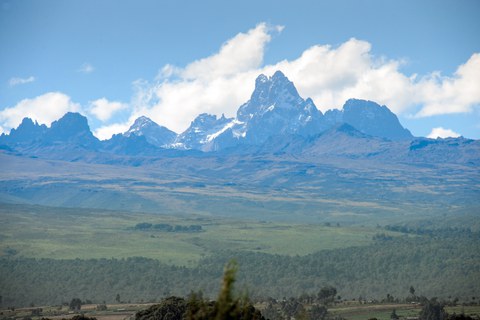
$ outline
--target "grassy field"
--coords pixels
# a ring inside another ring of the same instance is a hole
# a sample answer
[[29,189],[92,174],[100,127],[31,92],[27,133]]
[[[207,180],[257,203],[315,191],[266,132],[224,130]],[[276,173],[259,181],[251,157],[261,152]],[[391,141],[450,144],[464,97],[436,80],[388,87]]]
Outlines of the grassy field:
[[329,309],[330,314],[342,317],[349,320],[364,320],[373,318],[377,318],[379,320],[391,320],[390,316],[393,310],[395,309],[397,315],[402,318],[413,317],[418,317],[421,310],[421,306],[408,304],[364,304],[362,305],[354,302],[349,304],[341,304]]
[[[412,317],[418,317],[421,311],[422,306],[417,304],[358,304],[358,302],[347,302],[328,308],[330,315],[339,316],[349,320],[365,320],[373,318],[380,320],[389,320],[393,309],[399,317],[404,319]],[[480,306],[446,306],[445,311],[449,314],[465,314],[474,317],[478,317],[480,314]]]
[[[365,320],[373,318],[380,320],[391,320],[390,316],[393,310],[395,310],[400,319],[404,319],[418,317],[422,307],[419,305],[405,304],[360,304],[354,301],[347,301],[328,308],[328,311],[331,317],[340,316],[345,319],[350,320]],[[101,311],[96,310],[97,305],[82,305],[82,313],[89,317],[94,317],[100,320],[121,320],[134,319],[136,312],[146,309],[152,305],[152,302],[147,304],[111,304],[107,305],[107,310]],[[26,317],[30,317],[35,320],[44,317],[52,319],[72,318],[75,314],[68,310],[68,306],[58,307],[42,306],[42,316],[31,316],[36,307],[17,309],[15,311],[7,310],[0,310],[3,317],[0,318],[9,318],[22,319]],[[480,316],[480,306],[466,306],[444,307],[448,314],[464,314],[474,318]]]
[[[330,226],[323,224],[297,224],[251,220],[240,220],[203,216],[172,216],[99,210],[53,208],[37,206],[15,205],[0,205],[0,249],[3,254],[12,253],[26,257],[64,259],[81,258],[119,258],[137,256],[154,258],[164,262],[180,265],[192,265],[202,257],[216,250],[246,250],[276,254],[297,255],[305,255],[319,250],[368,245],[378,230],[371,227],[345,227],[335,224]],[[203,231],[195,233],[176,232],[178,233],[150,230],[134,230],[135,224],[146,222],[154,224],[165,223],[173,225],[201,225]]]

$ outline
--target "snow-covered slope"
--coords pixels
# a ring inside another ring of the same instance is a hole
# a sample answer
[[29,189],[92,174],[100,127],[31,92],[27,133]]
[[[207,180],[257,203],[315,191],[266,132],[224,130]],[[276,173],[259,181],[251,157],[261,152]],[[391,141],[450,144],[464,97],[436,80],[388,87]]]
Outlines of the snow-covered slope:
[[235,122],[233,118],[226,118],[223,114],[219,119],[217,116],[204,113],[196,117],[191,123],[188,129],[179,135],[171,146],[172,148],[183,149],[196,149],[206,151],[211,151],[212,142],[221,134],[233,126]]
[[263,74],[257,77],[254,91],[249,100],[238,109],[235,119],[227,119],[223,116],[219,119],[212,115],[203,114],[193,121],[189,129],[179,136],[176,147],[195,148],[207,151],[223,149],[241,144],[254,145],[260,145],[273,136],[297,134],[303,136],[313,135],[327,128],[322,121],[323,115],[316,107],[311,99],[305,99],[301,98],[292,82],[281,72],[277,71],[272,77],[268,77]]

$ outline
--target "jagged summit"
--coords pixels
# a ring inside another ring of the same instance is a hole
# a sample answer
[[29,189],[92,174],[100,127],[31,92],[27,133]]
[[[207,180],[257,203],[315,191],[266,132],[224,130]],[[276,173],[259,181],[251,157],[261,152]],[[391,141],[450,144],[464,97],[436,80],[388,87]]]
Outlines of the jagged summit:
[[261,144],[272,136],[296,134],[306,136],[323,130],[322,118],[322,114],[316,107],[311,99],[304,100],[298,93],[294,85],[281,71],[277,71],[269,78],[264,75],[257,76],[255,89],[251,96],[250,100],[241,106],[237,113],[236,123],[224,133],[230,135],[243,143],[256,145]]
[[68,112],[61,118],[53,122],[49,129],[45,124],[40,125],[29,118],[24,118],[17,129],[12,129],[9,135],[2,135],[0,143],[4,143],[14,145],[18,143],[25,144],[35,144],[39,146],[43,145],[60,144],[67,149],[70,146],[80,146],[84,148],[95,148],[99,141],[92,133],[88,124],[87,118],[79,113],[72,112]]
[[[33,122],[33,120],[27,117],[26,117],[22,119],[22,121],[19,126],[18,129],[22,128],[26,129],[28,128],[32,128],[40,125],[38,123],[37,121]],[[43,126],[47,127],[44,125],[43,125]],[[16,129],[11,129],[14,130]]]
[[25,117],[17,128],[18,129],[11,129],[11,130],[9,135],[3,134],[1,135],[0,139],[5,141],[5,142],[13,144],[18,143],[28,143],[40,139],[44,135],[47,130],[47,126],[43,124],[39,125],[37,121],[33,122],[33,120],[27,117]]
[[311,99],[304,100],[298,93],[294,85],[281,71],[277,71],[270,78],[262,74],[257,77],[255,83],[255,88],[249,100],[238,109],[236,118],[228,119],[224,116],[218,118],[213,115],[201,114],[193,121],[188,129],[177,138],[173,147],[178,148],[192,148],[206,151],[217,150],[243,144],[252,145],[260,145],[271,137],[294,134],[304,136],[315,134],[325,129],[322,120],[323,115],[316,107]]
[[272,106],[277,108],[286,107],[294,107],[304,102],[302,98],[299,95],[293,83],[280,71],[276,71],[273,76],[269,78],[262,74],[257,77],[255,88],[249,101],[240,107],[237,113],[237,119],[240,121],[247,121],[255,114],[262,114],[266,112],[272,111]]

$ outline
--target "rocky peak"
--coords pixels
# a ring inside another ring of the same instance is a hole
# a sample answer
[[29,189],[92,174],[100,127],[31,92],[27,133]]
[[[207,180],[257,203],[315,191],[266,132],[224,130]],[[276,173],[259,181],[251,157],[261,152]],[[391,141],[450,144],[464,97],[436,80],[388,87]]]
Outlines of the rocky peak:
[[159,125],[149,118],[145,116],[141,116],[135,120],[133,125],[131,126],[136,127],[142,127],[154,125]]
[[159,125],[155,122],[149,118],[145,116],[141,116],[135,120],[132,126],[122,135],[126,137],[137,136],[144,136],[147,142],[158,147],[163,147],[173,143],[177,135],[176,133],[172,131],[165,127]]
[[202,149],[202,145],[209,141],[208,137],[218,132],[223,130],[226,126],[234,120],[231,118],[226,118],[223,113],[219,119],[216,115],[202,113],[195,118],[187,129],[176,138],[175,145],[178,147],[189,149]]
[[190,130],[203,131],[208,130],[213,127],[225,124],[227,122],[231,121],[231,119],[227,119],[223,114],[219,119],[216,115],[206,114],[208,113],[203,113],[198,116],[192,121],[190,127],[186,130]]
[[392,140],[399,140],[410,139],[413,137],[410,132],[401,125],[396,115],[389,110],[385,105],[381,106],[373,101],[354,99],[350,99],[343,105],[343,122],[351,125],[360,131],[369,135],[385,138]]
[[47,131],[42,141],[49,143],[56,142],[72,142],[79,145],[91,147],[95,145],[99,142],[93,135],[88,124],[87,118],[78,113],[68,112],[63,117],[58,120],[53,122],[51,126]]
[[293,83],[280,71],[276,71],[272,77],[268,77],[262,74],[256,79],[254,92],[252,94],[249,102],[240,107],[237,113],[237,119],[240,121],[247,121],[255,114],[261,114],[270,111],[272,107],[281,108],[288,108],[303,101],[303,100],[299,95]]
[[159,125],[149,118],[145,116],[140,116],[140,117],[136,119],[132,125],[124,134],[124,136],[129,136],[132,134],[142,135],[142,131],[152,128],[156,127],[160,127]]
[[60,139],[62,135],[65,138],[76,135],[80,134],[89,133],[91,134],[87,119],[87,118],[78,113],[68,112],[63,117],[58,120],[53,122],[49,131],[49,135],[56,135]]
[[2,134],[2,139],[6,143],[22,143],[31,142],[40,139],[44,135],[48,128],[44,124],[40,125],[35,121],[34,123],[32,119],[25,117],[22,121],[20,125],[15,129],[11,129],[9,136]]

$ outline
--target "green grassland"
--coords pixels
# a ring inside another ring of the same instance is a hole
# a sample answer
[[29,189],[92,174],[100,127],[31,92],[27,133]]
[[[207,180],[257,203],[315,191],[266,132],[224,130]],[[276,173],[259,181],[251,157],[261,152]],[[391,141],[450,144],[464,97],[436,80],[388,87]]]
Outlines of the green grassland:
[[208,155],[186,157],[143,159],[142,165],[118,160],[110,164],[102,164],[21,157],[0,152],[0,191],[0,203],[34,204],[55,207],[86,208],[178,216],[186,214],[205,216],[228,217],[239,220],[247,219],[309,224],[321,224],[325,222],[340,222],[342,226],[353,225],[370,225],[393,223],[426,219],[433,220],[446,215],[454,217],[453,222],[459,225],[459,217],[479,212],[479,174],[476,167],[445,164],[431,166],[396,163],[387,163],[355,159],[300,159],[289,157],[285,159],[267,155],[235,156]]
[[[371,244],[373,235],[380,232],[374,227],[349,226],[317,224],[295,224],[279,222],[271,222],[249,219],[241,220],[204,216],[174,216],[101,210],[58,208],[24,205],[10,205],[2,204],[0,208],[0,250],[4,255],[13,248],[16,255],[24,257],[63,259],[116,258],[139,256],[150,258],[177,265],[193,265],[202,257],[219,250],[241,250],[286,255],[304,255],[325,249],[334,249]],[[135,225],[143,222],[155,224],[166,223],[173,225],[202,225],[202,231],[193,233],[181,232],[165,232],[154,230],[134,230]],[[386,233],[395,236],[394,232]]]
[[[418,304],[388,304],[376,303],[360,304],[355,301],[345,301],[328,307],[328,313],[331,318],[338,317],[349,320],[363,320],[375,318],[379,320],[390,320],[391,313],[394,309],[400,319],[415,318],[419,316],[422,306]],[[133,319],[136,312],[147,309],[152,303],[147,304],[106,304],[107,310],[101,311],[96,310],[97,305],[82,305],[82,313],[88,317],[94,317],[100,320],[112,320]],[[26,317],[30,317],[34,320],[44,317],[53,318],[72,318],[74,314],[69,313],[68,306],[58,307],[42,306],[42,316],[31,316],[36,307],[26,308],[22,308],[15,310],[1,310],[3,317],[13,319],[21,319]],[[446,306],[445,310],[449,314],[463,314],[467,316],[476,317],[480,316],[480,306],[476,305],[466,306],[458,305],[460,306]],[[264,306],[261,304],[255,306],[261,310]]]
[[[381,320],[390,320],[391,318],[392,311],[395,310],[396,314],[402,319],[419,317],[422,307],[420,304],[380,304],[376,303],[362,304],[350,301],[333,306],[328,309],[331,316],[338,316],[350,320],[364,320],[374,318]],[[449,314],[462,314],[473,317],[478,317],[480,314],[480,306],[476,305],[468,306],[446,306],[445,311]]]
[[328,309],[331,315],[342,317],[349,320],[364,320],[374,318],[381,320],[390,320],[391,313],[395,309],[397,315],[402,318],[413,317],[418,317],[421,310],[421,305],[403,304],[358,304],[358,302],[351,302],[349,303],[340,304]]

